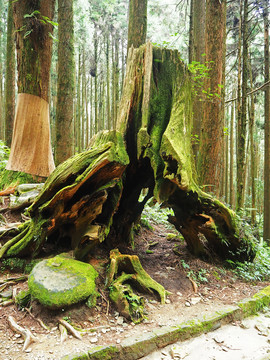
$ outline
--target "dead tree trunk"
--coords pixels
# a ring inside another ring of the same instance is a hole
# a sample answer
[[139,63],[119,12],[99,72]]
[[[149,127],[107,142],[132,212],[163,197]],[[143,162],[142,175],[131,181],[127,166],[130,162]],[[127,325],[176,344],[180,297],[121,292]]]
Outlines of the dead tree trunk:
[[[180,59],[178,52],[165,49],[153,48],[150,43],[137,49],[130,48],[125,82],[115,131],[102,132],[92,139],[90,149],[69,159],[58,167],[48,179],[41,194],[29,210],[32,219],[23,225],[19,234],[4,244],[0,251],[0,256],[18,256],[27,255],[36,256],[46,241],[54,242],[62,241],[75,251],[75,256],[80,259],[92,251],[93,246],[105,240],[113,246],[118,242],[129,242],[132,235],[133,224],[137,222],[147,200],[153,196],[162,204],[173,209],[175,215],[168,218],[183,235],[189,248],[195,255],[204,256],[214,252],[224,259],[252,260],[255,255],[255,243],[244,231],[236,215],[213,197],[201,191],[197,185],[190,139],[192,120],[191,87],[189,73]],[[144,199],[139,199],[142,189],[147,189]]]

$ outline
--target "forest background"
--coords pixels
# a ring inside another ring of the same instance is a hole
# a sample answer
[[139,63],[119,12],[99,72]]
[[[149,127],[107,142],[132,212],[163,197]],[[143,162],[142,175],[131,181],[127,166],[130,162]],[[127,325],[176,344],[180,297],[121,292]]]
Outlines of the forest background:
[[[192,139],[200,183],[203,189],[216,195],[258,229],[260,238],[262,238],[264,224],[264,240],[268,243],[270,238],[269,153],[269,1],[230,0],[226,2],[210,0],[197,2],[193,0],[176,1],[164,0],[156,1],[148,0],[147,39],[155,45],[177,49],[193,76],[194,116],[194,127]],[[100,130],[113,128],[116,121],[124,78],[127,55],[128,25],[128,1],[110,0],[74,0],[74,54],[75,64],[72,73],[75,83],[73,102],[72,129],[74,136],[70,150],[71,154],[82,151],[87,148],[91,137]],[[1,0],[0,47],[0,133],[2,158],[0,165],[4,168],[8,151],[6,147],[11,145],[12,121],[15,112],[16,82],[16,70],[12,13],[8,8],[12,2]],[[53,49],[49,94],[52,148],[56,155],[58,146],[57,111],[58,41],[57,11],[53,23]],[[221,4],[219,12],[211,14],[209,9],[216,6],[215,2]],[[217,150],[217,154],[209,152],[209,141]],[[211,132],[217,125],[218,133]],[[210,47],[212,35],[214,46]],[[208,174],[204,174],[204,169],[209,169]],[[56,157],[56,164],[62,161]],[[208,13],[204,12],[207,4]],[[207,112],[215,115],[209,117]],[[218,53],[216,46],[221,48]]]

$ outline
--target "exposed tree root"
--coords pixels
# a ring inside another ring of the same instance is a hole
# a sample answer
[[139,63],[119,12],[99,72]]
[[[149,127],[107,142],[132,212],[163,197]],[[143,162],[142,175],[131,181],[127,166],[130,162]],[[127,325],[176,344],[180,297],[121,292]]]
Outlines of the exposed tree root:
[[68,334],[67,329],[65,326],[60,323],[59,326],[60,336],[60,340],[61,344],[68,338]]
[[[61,325],[67,329],[71,334],[72,335],[76,338],[80,340],[82,340],[82,336],[80,332],[76,330],[73,326],[66,321],[62,319],[59,319],[59,321],[60,325]],[[60,334],[61,332],[60,328],[59,326]]]
[[37,337],[34,336],[29,329],[21,327],[21,326],[16,323],[15,319],[11,316],[8,317],[8,322],[10,327],[13,331],[18,333],[22,335],[24,339],[24,342],[23,351],[25,351],[31,343],[36,342],[38,341]]
[[158,295],[162,304],[164,304],[166,299],[166,294],[168,294],[162,285],[161,285],[151,278],[143,268],[137,255],[124,255],[120,253],[118,249],[110,251],[110,257],[111,261],[106,283],[110,290],[110,298],[115,304],[119,312],[125,317],[136,323],[142,321],[144,317],[143,313],[144,311],[144,299],[134,293],[133,289],[136,289],[141,292]]

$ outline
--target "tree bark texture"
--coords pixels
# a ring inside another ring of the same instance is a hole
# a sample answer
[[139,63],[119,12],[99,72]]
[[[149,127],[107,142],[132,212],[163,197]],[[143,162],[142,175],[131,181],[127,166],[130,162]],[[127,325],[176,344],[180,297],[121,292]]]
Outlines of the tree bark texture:
[[73,0],[58,0],[58,81],[57,96],[56,119],[56,136],[55,161],[57,165],[73,155],[74,143],[73,107],[75,86],[75,78],[74,73],[75,69],[74,54],[74,37],[73,14]]
[[[30,254],[36,256],[46,241],[55,244],[61,242],[74,250],[77,258],[82,259],[93,250],[94,246],[103,241],[113,248],[120,243],[132,241],[133,226],[138,222],[145,204],[152,196],[164,206],[170,207],[175,214],[168,219],[183,235],[191,252],[198,256],[209,256],[212,251],[224,259],[252,260],[255,255],[255,246],[251,237],[241,228],[240,221],[235,214],[218,201],[200,190],[196,183],[194,168],[194,160],[191,148],[192,108],[191,83],[189,74],[176,51],[155,48],[149,43],[137,49],[130,49],[122,97],[115,131],[104,131],[98,134],[91,140],[90,149],[69,159],[60,165],[46,181],[43,191],[29,210],[32,219],[23,225],[20,234],[6,243],[0,250],[0,256],[20,256]],[[139,198],[144,188],[144,199]]]
[[[192,17],[193,29],[193,35],[192,48],[191,55],[192,57],[190,62],[194,61],[199,62],[204,65],[205,61],[205,56],[203,56],[205,53],[205,28],[206,4],[205,0],[199,1],[192,1],[193,11]],[[193,129],[193,135],[195,140],[193,146],[193,150],[196,160],[198,155],[200,137],[201,129],[201,124],[203,120],[203,102],[201,96],[202,89],[199,89],[198,94],[194,96],[194,104],[193,108],[194,112]]]
[[248,1],[244,0],[243,5],[242,37],[242,77],[242,85],[241,110],[238,116],[238,130],[237,153],[237,209],[243,208],[244,202],[245,175],[246,155],[246,151],[247,125],[247,102],[248,76],[248,27]]
[[13,3],[14,19],[16,34],[17,64],[18,70],[18,92],[20,96],[17,104],[10,156],[7,166],[7,170],[21,171],[32,174],[45,177],[49,175],[54,168],[50,139],[49,114],[49,83],[52,47],[52,40],[51,35],[53,31],[53,26],[51,22],[53,18],[55,0],[41,1],[35,0],[33,1],[21,0]]
[[129,14],[128,37],[128,43],[127,50],[133,45],[134,48],[138,48],[140,45],[144,44],[146,40],[147,24],[147,0],[129,0]]
[[[265,138],[264,163],[264,241],[270,246],[270,89],[269,84],[265,89],[264,110],[265,114],[265,132],[264,130]],[[269,6],[268,1],[264,0],[264,9],[263,13],[264,23],[264,62],[265,82],[269,81],[269,69],[270,65],[269,48]]]
[[7,33],[6,56],[6,69],[5,92],[5,139],[6,145],[10,147],[11,145],[13,128],[15,111],[15,43],[14,30],[13,17],[12,0],[9,0],[8,7],[8,16]]
[[226,35],[226,5],[225,1],[211,0],[206,0],[206,61],[209,68],[209,78],[206,79],[206,91],[209,95],[204,105],[204,116],[201,131],[201,135],[198,160],[198,171],[201,185],[212,193],[219,194],[220,190],[220,184],[222,173],[223,147],[224,145],[224,108],[222,105],[223,90],[221,86],[223,85],[223,73],[224,69],[223,65],[225,48],[224,43],[224,39]]

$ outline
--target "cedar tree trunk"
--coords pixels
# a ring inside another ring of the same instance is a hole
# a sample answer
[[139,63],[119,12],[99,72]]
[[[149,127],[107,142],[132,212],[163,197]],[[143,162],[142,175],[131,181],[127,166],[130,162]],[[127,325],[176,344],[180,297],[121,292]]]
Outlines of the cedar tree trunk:
[[53,171],[54,167],[50,139],[49,114],[49,81],[51,61],[52,45],[52,40],[51,36],[53,29],[52,21],[54,13],[55,0],[36,0],[32,1],[24,0],[13,2],[14,19],[16,34],[17,62],[18,70],[18,97],[14,125],[10,157],[6,169],[11,170],[20,171],[46,177]]

